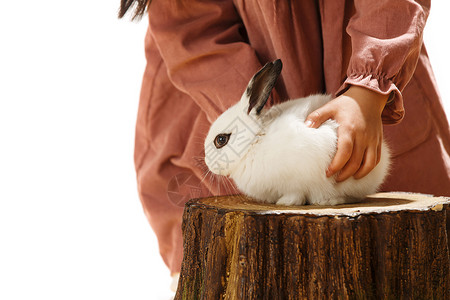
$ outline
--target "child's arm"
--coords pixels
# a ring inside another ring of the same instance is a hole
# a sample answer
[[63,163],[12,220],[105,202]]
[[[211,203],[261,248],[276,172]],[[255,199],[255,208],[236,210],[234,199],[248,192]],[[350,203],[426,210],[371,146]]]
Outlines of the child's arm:
[[[400,122],[404,114],[403,101],[401,92],[413,75],[419,54],[422,48],[422,36],[430,6],[430,0],[405,1],[380,0],[376,1],[366,0],[354,0],[355,10],[346,29],[346,33],[350,36],[352,49],[347,71],[347,77],[337,92],[338,97],[322,108],[312,113],[306,120],[315,121],[314,127],[318,127],[321,123],[330,118],[334,119],[340,123],[338,131],[338,150],[327,172],[328,176],[338,173],[338,182],[351,177],[360,178],[366,175],[376,166],[381,148],[382,134],[382,124],[394,124]],[[388,94],[391,97],[386,105]]]
[[152,1],[149,7],[149,27],[152,40],[156,43],[162,57],[170,79],[177,88],[189,95],[206,114],[209,120],[212,121],[225,110],[239,100],[249,80],[261,66],[254,49],[247,42],[242,33],[243,24],[232,1],[210,1],[194,0],[188,1],[166,0]]

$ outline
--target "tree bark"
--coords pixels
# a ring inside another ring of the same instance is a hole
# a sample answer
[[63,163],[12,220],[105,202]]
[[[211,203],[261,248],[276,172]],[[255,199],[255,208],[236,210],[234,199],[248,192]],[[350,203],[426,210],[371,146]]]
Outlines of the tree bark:
[[310,206],[292,206],[288,207],[256,203],[243,196],[224,196],[190,200],[186,205],[183,218],[184,256],[178,288],[175,299],[388,299],[450,299],[450,263],[449,259],[450,199],[418,194],[396,193],[381,193],[369,197],[360,203],[330,207]]

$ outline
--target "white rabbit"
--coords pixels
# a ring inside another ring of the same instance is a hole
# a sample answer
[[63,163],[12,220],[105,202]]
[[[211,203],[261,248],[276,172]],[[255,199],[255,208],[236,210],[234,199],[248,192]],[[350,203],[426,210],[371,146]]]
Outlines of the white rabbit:
[[375,193],[387,174],[391,158],[388,149],[383,142],[380,162],[367,176],[357,180],[352,177],[337,184],[334,176],[326,178],[326,170],[336,152],[338,123],[330,119],[316,129],[307,127],[304,123],[305,119],[310,113],[331,100],[330,95],[316,95],[288,101],[264,110],[264,106],[281,71],[282,66],[281,59],[265,65],[251,80],[240,101],[226,111],[212,124],[205,141],[205,162],[212,173],[232,177],[241,192],[261,202],[274,203],[284,205],[302,205],[306,203],[320,205],[334,205],[361,199],[370,194]]

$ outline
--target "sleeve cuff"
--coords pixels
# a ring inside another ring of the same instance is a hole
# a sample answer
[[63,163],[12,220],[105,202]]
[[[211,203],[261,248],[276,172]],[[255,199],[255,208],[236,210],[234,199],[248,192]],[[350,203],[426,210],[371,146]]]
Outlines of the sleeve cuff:
[[401,93],[397,86],[390,80],[372,74],[364,75],[355,74],[349,76],[340,87],[336,93],[336,97],[345,92],[352,85],[363,87],[384,95],[390,95],[382,114],[382,120],[383,124],[398,124],[403,118],[405,113],[403,103],[403,98]]

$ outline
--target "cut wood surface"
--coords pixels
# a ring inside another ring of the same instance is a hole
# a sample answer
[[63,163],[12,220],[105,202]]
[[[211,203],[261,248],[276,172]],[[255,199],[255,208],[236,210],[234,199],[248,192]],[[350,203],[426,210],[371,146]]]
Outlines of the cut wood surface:
[[242,196],[229,196],[213,197],[191,200],[186,205],[183,218],[184,254],[180,279],[175,299],[450,299],[450,263],[449,258],[450,202],[448,198],[406,193],[380,193],[369,197],[358,203],[334,206],[282,206],[258,203]]

